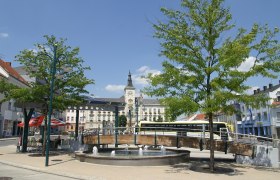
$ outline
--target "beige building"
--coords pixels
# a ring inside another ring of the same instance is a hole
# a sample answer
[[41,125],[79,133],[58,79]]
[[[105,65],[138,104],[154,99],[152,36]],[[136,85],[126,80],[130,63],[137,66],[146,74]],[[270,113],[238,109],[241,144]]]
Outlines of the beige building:
[[[129,73],[127,83],[127,85],[124,89],[124,95],[119,98],[90,98],[96,102],[107,102],[107,105],[102,104],[98,105],[98,103],[91,104],[91,103],[86,104],[79,108],[79,125],[80,129],[101,128],[106,127],[110,128],[115,126],[115,110],[114,106],[108,104],[114,103],[118,103],[119,105],[118,109],[119,115],[125,115],[127,118],[127,126],[132,127],[141,121],[165,121],[165,107],[156,99],[146,99],[141,96],[143,95],[137,96],[136,91],[132,81],[130,71]],[[70,124],[66,127],[68,131],[75,131],[76,115],[76,107],[70,107],[66,112],[66,122]]]

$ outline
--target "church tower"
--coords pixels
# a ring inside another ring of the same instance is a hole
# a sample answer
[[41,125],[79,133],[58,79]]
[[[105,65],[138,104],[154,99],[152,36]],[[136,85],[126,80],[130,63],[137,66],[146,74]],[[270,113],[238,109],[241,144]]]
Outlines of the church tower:
[[129,70],[127,85],[124,89],[125,93],[125,103],[129,106],[127,107],[131,109],[133,106],[135,102],[134,103],[135,99],[135,87],[134,87],[132,82],[131,75],[130,71]]

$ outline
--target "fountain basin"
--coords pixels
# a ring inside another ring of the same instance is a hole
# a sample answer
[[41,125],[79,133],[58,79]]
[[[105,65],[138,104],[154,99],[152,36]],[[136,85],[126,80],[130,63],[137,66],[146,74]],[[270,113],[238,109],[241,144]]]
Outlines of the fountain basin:
[[[98,155],[94,155],[90,152],[79,152],[75,153],[75,156],[79,161],[97,164],[111,165],[126,166],[154,166],[171,165],[189,161],[190,151],[177,149],[166,149],[163,155],[159,149],[155,149],[144,151],[142,156],[137,155],[138,149],[130,149],[126,152],[124,149],[112,148],[106,148],[98,150]],[[111,156],[111,151],[115,151],[115,156]]]

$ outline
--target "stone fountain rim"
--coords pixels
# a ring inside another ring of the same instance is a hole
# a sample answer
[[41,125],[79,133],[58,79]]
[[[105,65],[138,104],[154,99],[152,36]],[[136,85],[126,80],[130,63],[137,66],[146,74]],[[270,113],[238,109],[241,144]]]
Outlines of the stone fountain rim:
[[[178,149],[173,149],[167,148],[164,150],[169,151],[173,151],[178,152],[177,154],[153,156],[144,156],[134,157],[128,156],[130,157],[111,156],[103,156],[101,155],[95,156],[91,154],[87,153],[89,151],[77,152],[74,154],[77,156],[88,158],[97,159],[115,160],[141,160],[153,158],[154,159],[160,159],[171,158],[175,157],[186,156],[190,154],[190,151],[186,150]],[[126,148],[105,148],[101,150],[108,150],[106,151],[115,150],[123,150]],[[137,150],[137,148],[136,148],[130,148],[128,149]],[[148,151],[152,151],[154,150],[150,150]]]

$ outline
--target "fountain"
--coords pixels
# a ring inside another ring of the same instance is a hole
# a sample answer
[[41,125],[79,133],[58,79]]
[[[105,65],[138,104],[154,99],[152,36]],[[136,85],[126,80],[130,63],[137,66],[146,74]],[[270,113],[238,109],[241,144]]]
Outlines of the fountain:
[[114,157],[115,155],[115,150],[114,150],[111,152],[111,156]]
[[141,147],[139,149],[138,155],[139,153],[139,156],[143,156],[143,151]]
[[99,155],[98,154],[98,148],[95,146],[94,146],[92,151],[92,155],[95,156]]
[[160,149],[161,149],[162,156],[163,155],[167,154],[166,153],[166,150],[164,146],[162,145]]
[[128,151],[128,144],[125,145],[125,150]]
[[92,154],[91,151],[85,152],[77,152],[75,155],[76,159],[80,160],[82,162],[86,162],[98,164],[114,165],[129,166],[149,166],[170,165],[185,162],[189,160],[190,152],[186,150],[176,149],[167,149],[163,146],[159,147],[155,147],[153,148],[145,146],[137,148],[136,146],[135,148],[127,147],[130,145],[125,145],[121,148],[103,148],[97,149],[96,145],[92,149]]

